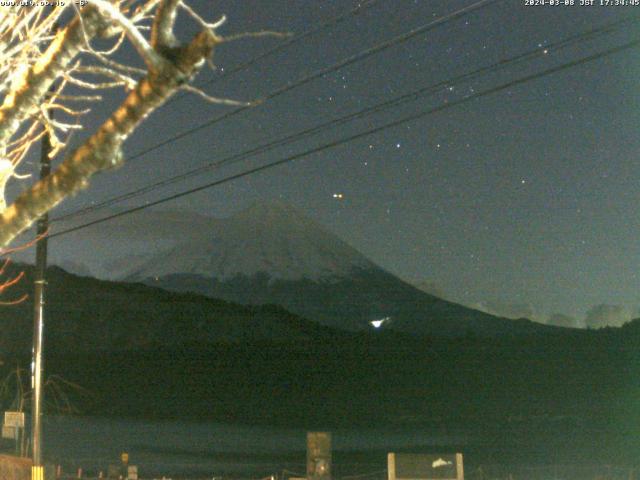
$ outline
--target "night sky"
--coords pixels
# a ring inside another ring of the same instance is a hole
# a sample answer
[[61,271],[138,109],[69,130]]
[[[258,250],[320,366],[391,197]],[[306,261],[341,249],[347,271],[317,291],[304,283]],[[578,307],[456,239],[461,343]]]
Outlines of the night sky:
[[[638,268],[640,253],[637,231],[640,224],[639,101],[640,56],[637,47],[505,90],[297,161],[156,207],[154,211],[226,217],[256,201],[280,199],[299,208],[385,268],[405,279],[426,282],[448,299],[468,305],[481,304],[491,311],[544,318],[558,312],[582,319],[595,304],[620,305],[613,315],[636,316],[640,306]],[[504,0],[358,62],[134,160],[119,170],[98,176],[87,192],[61,205],[51,216],[63,214],[300,130],[533,49],[543,52],[537,58],[476,79],[443,87],[437,93],[231,166],[123,203],[113,208],[134,206],[403,117],[632,40],[637,38],[638,23],[558,51],[545,49],[547,45],[640,12],[640,7],[605,6],[525,6],[525,0]],[[203,71],[197,81],[211,95],[241,100],[255,100],[287,83],[474,2],[470,0],[381,0],[342,22],[294,44],[230,77],[223,73],[277,45],[281,38],[245,39],[218,47],[214,58],[218,71]],[[222,34],[268,29],[297,34],[355,7],[358,2],[343,0],[203,0],[190,2],[206,18],[229,17]],[[105,259],[153,247],[133,230],[122,231],[125,218],[50,241],[51,257],[72,258],[97,272]],[[235,108],[208,104],[193,95],[181,96],[155,113],[127,144],[125,153],[130,156],[176,134]],[[115,97],[94,110],[86,134],[116,105]]]

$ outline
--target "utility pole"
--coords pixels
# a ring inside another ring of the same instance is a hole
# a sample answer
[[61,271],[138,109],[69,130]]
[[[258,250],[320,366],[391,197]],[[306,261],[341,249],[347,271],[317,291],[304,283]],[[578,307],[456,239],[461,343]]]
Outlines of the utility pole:
[[[33,391],[31,417],[32,471],[31,480],[44,480],[44,468],[42,462],[42,416],[43,394],[43,349],[44,315],[47,255],[47,244],[48,216],[46,212],[37,222],[36,262],[34,276],[34,318],[33,341],[32,376],[32,387]],[[52,150],[50,135],[45,133],[41,141],[40,174],[41,180],[49,175],[51,170],[51,159],[49,155]]]

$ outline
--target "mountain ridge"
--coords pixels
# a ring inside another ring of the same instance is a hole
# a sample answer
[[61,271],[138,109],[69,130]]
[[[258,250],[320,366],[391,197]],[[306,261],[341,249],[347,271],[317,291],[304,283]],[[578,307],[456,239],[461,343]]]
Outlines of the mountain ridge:
[[409,333],[426,334],[463,335],[470,332],[485,335],[532,332],[553,329],[544,325],[500,318],[450,302],[421,291],[384,269],[338,237],[295,208],[281,202],[256,204],[213,225],[211,232],[194,240],[189,239],[147,260],[124,276],[125,281],[137,281],[174,291],[189,291],[246,305],[277,304],[294,313],[334,328],[353,330],[370,328],[373,320],[390,317],[384,326]]
[[[116,282],[72,275],[58,267],[51,267],[47,269],[46,310],[47,350],[62,352],[96,352],[101,351],[175,348],[183,345],[203,343],[253,343],[262,341],[291,342],[339,337],[341,333],[295,315],[276,305],[244,306],[191,293],[172,292],[139,283]],[[33,265],[11,264],[5,273],[11,277],[22,271],[26,276],[5,294],[16,299],[26,293],[30,295],[26,302],[0,309],[0,354],[8,355],[28,352],[32,341],[31,331],[33,306],[31,291],[33,283]]]

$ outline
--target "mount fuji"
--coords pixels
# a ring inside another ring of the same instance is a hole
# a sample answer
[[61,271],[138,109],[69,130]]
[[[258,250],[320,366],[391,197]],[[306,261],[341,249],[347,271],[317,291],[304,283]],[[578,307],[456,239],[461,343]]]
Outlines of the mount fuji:
[[132,261],[124,280],[140,282],[174,291],[188,291],[243,304],[278,304],[292,312],[325,325],[346,330],[359,330],[376,325],[412,333],[449,336],[470,333],[489,336],[513,333],[537,333],[551,328],[531,321],[500,318],[446,301],[421,291],[388,272],[296,209],[279,201],[266,204],[256,204],[231,217],[212,222],[205,233],[193,234],[162,253],[148,257],[139,257]]
[[129,276],[138,279],[161,277],[177,273],[212,277],[222,281],[228,281],[238,277],[252,277],[266,273],[272,282],[277,280],[294,281],[303,279],[321,281],[347,276],[355,270],[376,268],[372,262],[334,235],[328,232],[294,208],[281,202],[273,202],[268,204],[256,204],[232,217],[213,222],[206,234],[196,233],[195,237],[179,243],[168,250],[133,269]]

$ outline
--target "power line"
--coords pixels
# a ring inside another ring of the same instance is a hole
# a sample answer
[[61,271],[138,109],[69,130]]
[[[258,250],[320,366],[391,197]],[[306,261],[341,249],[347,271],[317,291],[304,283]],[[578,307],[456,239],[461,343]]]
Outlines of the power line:
[[[320,69],[292,83],[287,84],[267,94],[258,103],[262,104],[294,89],[304,85],[316,79],[324,76],[383,51],[391,47],[405,42],[421,34],[431,30],[498,2],[503,0],[479,0],[472,4],[450,13],[407,32],[348,57],[331,66]],[[247,105],[228,112],[190,129],[184,131],[139,152],[129,157],[127,161],[132,161],[160,148],[227,119],[242,112],[254,108],[253,105]]]
[[207,171],[238,162],[256,155],[293,142],[339,125],[383,111],[393,107],[417,100],[420,96],[436,93],[443,87],[453,85],[463,81],[468,81],[489,73],[539,57],[543,57],[554,51],[612,32],[624,25],[640,20],[640,15],[609,23],[603,26],[581,33],[573,35],[554,43],[546,45],[543,49],[539,47],[520,54],[471,71],[450,79],[431,84],[381,103],[371,106],[350,114],[298,132],[202,166],[112,198],[91,206],[58,217],[52,221],[58,221],[89,213],[145,194],[155,190],[184,180]]
[[[362,51],[326,68],[321,69],[294,82],[274,90],[262,99],[261,103],[265,102],[312,81],[327,74],[371,56],[395,45],[405,42],[418,35],[431,30],[495,3],[502,0],[479,0],[479,1],[457,10],[393,38]],[[164,146],[168,145],[210,126],[251,108],[251,106],[244,106],[219,116],[190,129],[175,135],[137,153],[129,157],[126,161],[130,162]]]
[[633,48],[640,46],[640,39],[616,47],[547,69],[541,72],[531,74],[455,101],[449,102],[428,110],[416,113],[365,131],[289,156],[285,158],[226,177],[182,192],[177,193],[143,205],[135,207],[49,235],[50,239],[56,237],[87,228],[91,226],[133,213],[226,183],[300,159],[310,155],[342,145],[425,117],[503,90],[550,75]]
[[[208,80],[198,86],[201,87],[216,83],[233,75],[239,72],[244,71],[265,58],[277,53],[292,45],[297,43],[312,35],[337,25],[350,17],[355,16],[379,2],[379,0],[366,0],[358,5],[354,8],[335,17],[327,20],[314,27],[294,36],[283,42],[282,42],[251,59],[226,71],[221,75]],[[185,97],[189,94],[183,94],[172,97],[165,105]]]

